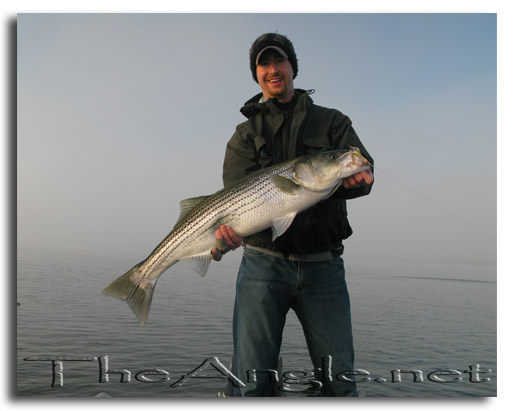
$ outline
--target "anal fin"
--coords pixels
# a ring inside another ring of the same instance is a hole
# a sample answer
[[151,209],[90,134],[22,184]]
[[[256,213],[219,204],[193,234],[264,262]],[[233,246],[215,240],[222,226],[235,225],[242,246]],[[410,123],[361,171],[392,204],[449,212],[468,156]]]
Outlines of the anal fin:
[[201,254],[182,260],[180,260],[185,262],[190,263],[191,267],[195,272],[201,276],[205,276],[208,270],[211,260],[211,251],[209,250],[208,252]]

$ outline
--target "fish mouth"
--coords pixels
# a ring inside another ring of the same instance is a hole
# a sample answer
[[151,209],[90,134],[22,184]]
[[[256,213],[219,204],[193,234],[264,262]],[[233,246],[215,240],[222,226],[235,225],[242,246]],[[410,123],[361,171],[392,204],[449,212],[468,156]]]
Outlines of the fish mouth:
[[[367,159],[362,155],[357,147],[350,147],[350,150],[340,155],[338,161],[342,164],[347,166],[352,165],[358,167],[369,166],[371,165]],[[348,156],[346,155],[351,154]]]

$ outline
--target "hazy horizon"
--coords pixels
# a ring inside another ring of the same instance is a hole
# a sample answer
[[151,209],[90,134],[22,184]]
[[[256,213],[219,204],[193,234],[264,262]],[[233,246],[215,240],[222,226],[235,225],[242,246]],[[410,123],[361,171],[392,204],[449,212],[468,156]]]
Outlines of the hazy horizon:
[[370,196],[349,201],[349,218],[355,234],[345,243],[345,258],[360,260],[397,259],[496,262],[496,159],[497,139],[496,14],[19,14],[17,22],[17,133],[17,179],[18,247],[93,255],[132,256],[137,260],[144,259],[172,228],[178,216],[180,199],[213,193],[222,187],[221,170],[226,144],[237,124],[245,120],[238,109],[260,90],[249,72],[248,49],[259,34],[277,31],[291,38],[300,63],[294,87],[316,90],[312,97],[318,105],[337,108],[351,118],[355,129],[376,162],[375,185]]

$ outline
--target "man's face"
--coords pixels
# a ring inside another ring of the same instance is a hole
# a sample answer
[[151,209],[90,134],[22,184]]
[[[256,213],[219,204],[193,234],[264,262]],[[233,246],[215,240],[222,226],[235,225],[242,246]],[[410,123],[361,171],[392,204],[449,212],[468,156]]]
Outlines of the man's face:
[[294,94],[293,75],[294,75],[292,66],[289,60],[281,56],[279,52],[270,48],[262,54],[256,67],[256,71],[258,82],[261,87],[264,97],[269,98],[276,98],[281,102],[287,102],[291,100]]

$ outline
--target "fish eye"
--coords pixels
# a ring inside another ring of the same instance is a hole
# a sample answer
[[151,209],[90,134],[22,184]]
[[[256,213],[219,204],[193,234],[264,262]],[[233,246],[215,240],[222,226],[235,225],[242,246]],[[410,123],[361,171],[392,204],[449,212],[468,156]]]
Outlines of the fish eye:
[[335,153],[331,153],[329,156],[330,161],[331,160],[335,160],[337,159],[337,155]]

